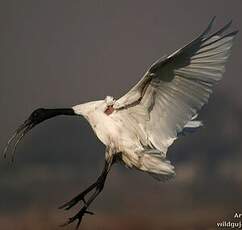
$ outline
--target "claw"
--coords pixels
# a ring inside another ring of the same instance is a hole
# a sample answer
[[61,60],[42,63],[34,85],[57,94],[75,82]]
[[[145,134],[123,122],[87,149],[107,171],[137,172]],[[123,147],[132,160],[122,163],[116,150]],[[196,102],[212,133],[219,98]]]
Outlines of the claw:
[[76,204],[76,201],[74,200],[72,200],[68,202],[63,204],[64,205],[59,206],[58,209],[63,209],[68,210]]
[[84,197],[81,199],[86,206],[87,204],[87,203]]
[[[71,217],[63,224],[59,226],[66,226],[72,223],[77,220],[76,229],[77,230],[78,230],[79,227],[83,217],[85,214],[94,215],[94,213],[90,211],[87,210],[88,208],[91,204],[101,192],[104,186],[105,180],[112,164],[112,159],[109,161],[105,161],[105,166],[102,173],[98,178],[96,182],[95,182],[87,188],[87,189],[80,193],[71,200],[60,206],[59,209],[63,209],[68,210],[75,206],[78,202],[83,201],[83,206],[77,214],[72,217]],[[90,197],[86,197],[89,193],[91,193]]]
[[86,202],[84,196],[81,197],[76,197],[60,206],[60,207],[57,208],[59,209],[63,209],[68,210],[74,206],[75,206],[81,199],[86,206]]
[[76,220],[78,220],[76,227],[76,230],[79,228],[81,222],[83,217],[85,214],[94,215],[94,213],[90,211],[88,211],[86,206],[84,206],[77,214],[72,217],[71,217],[63,224],[59,226],[63,227],[66,226],[72,223]]
[[85,213],[90,215],[94,215],[94,212],[88,211],[89,210],[85,211]]

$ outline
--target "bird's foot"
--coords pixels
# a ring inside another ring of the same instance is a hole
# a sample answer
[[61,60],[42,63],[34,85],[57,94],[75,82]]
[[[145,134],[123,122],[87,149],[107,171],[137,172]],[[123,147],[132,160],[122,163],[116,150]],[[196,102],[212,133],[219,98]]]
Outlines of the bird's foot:
[[102,189],[104,185],[105,178],[104,178],[101,176],[100,176],[97,181],[82,192],[69,201],[60,206],[59,209],[63,209],[68,210],[72,208],[74,206],[80,201],[83,201],[84,204],[87,205],[87,203],[85,199],[86,194],[87,195],[95,189],[96,190],[102,190]]
[[[101,177],[103,176],[99,177],[97,181],[82,192],[69,201],[60,206],[59,209],[63,209],[68,210],[72,208],[74,206],[80,201],[83,201],[84,205],[77,214],[72,217],[68,219],[69,220],[60,226],[65,226],[70,224],[76,220],[78,220],[76,227],[77,230],[85,213],[86,214],[90,214],[93,215],[94,213],[87,210],[87,209],[101,191],[103,189],[104,183],[106,177]],[[89,198],[88,197],[86,202],[85,197],[85,196],[89,194],[89,193],[93,192],[93,193]],[[93,191],[94,189],[94,193]]]
[[63,209],[68,210],[72,208],[74,206],[80,201],[81,201],[85,202],[83,203],[86,204],[85,197],[86,194],[85,191],[84,192],[78,195],[69,201],[60,206],[59,209]]
[[[96,182],[95,182],[82,192],[80,193],[68,202],[67,202],[58,208],[68,210],[75,206],[79,201],[83,201],[84,205],[83,206],[77,214],[70,218],[62,225],[60,226],[65,226],[70,224],[76,220],[77,220],[76,230],[78,229],[84,215],[85,214],[89,214],[93,215],[94,213],[87,210],[92,203],[100,193],[103,189],[106,178],[112,164],[112,159],[109,161],[105,161],[105,165],[102,173],[98,178]],[[88,194],[88,198],[86,197]]]
[[75,215],[72,217],[71,217],[63,224],[60,226],[62,227],[66,226],[72,223],[77,220],[76,230],[79,228],[81,222],[84,215],[87,214],[94,215],[94,213],[87,210],[87,206],[83,206],[85,207],[82,207],[80,211]]

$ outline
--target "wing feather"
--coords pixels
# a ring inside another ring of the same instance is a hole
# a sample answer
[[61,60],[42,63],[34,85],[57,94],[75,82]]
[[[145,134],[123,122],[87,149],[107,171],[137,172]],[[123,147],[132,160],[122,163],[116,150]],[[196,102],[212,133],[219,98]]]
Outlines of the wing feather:
[[[190,122],[201,108],[207,102],[212,91],[212,86],[221,79],[225,69],[225,63],[229,56],[234,37],[237,31],[223,35],[224,32],[228,29],[232,22],[230,22],[215,33],[208,35],[209,31],[211,30],[214,19],[214,17],[204,32],[190,43],[166,57],[161,58],[152,65],[141,80],[126,94],[115,102],[114,107],[117,114],[128,113],[132,115],[136,123],[142,130],[140,140],[144,140],[142,144],[158,149],[164,154],[167,152],[167,148],[171,145],[176,138],[178,133],[182,132],[183,128]],[[143,116],[141,111],[140,110],[144,111]]]

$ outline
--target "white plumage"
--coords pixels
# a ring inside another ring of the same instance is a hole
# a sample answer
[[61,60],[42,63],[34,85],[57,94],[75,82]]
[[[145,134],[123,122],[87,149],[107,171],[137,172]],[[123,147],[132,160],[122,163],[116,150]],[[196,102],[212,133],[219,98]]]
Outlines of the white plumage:
[[[224,67],[232,46],[233,39],[236,32],[223,35],[223,32],[229,27],[230,23],[212,35],[208,35],[212,25],[213,19],[207,29],[197,38],[187,45],[168,56],[159,60],[152,65],[142,78],[131,90],[118,100],[112,100],[108,97],[104,100],[80,105],[73,107],[76,113],[86,117],[100,140],[107,146],[113,149],[113,154],[120,153],[121,158],[127,166],[136,168],[149,173],[159,179],[168,178],[174,175],[174,168],[166,158],[167,149],[174,141],[184,128],[195,129],[203,124],[199,121],[195,120],[197,113],[207,101],[212,91],[212,87],[217,81],[221,79],[225,69]],[[114,111],[110,114],[106,116],[105,111],[112,104]]]
[[[212,86],[221,79],[225,69],[225,64],[229,56],[234,37],[237,31],[223,35],[231,23],[231,22],[218,31],[209,35],[214,18],[205,31],[197,38],[187,45],[168,56],[160,59],[153,64],[138,83],[120,99],[116,100],[112,97],[108,96],[103,100],[85,103],[68,108],[60,109],[45,109],[41,108],[34,111],[26,121],[17,130],[9,141],[4,151],[6,155],[9,146],[16,137],[18,138],[14,146],[14,152],[17,145],[27,132],[39,123],[58,115],[80,115],[85,117],[92,127],[98,138],[106,145],[105,164],[102,174],[98,177],[97,181],[68,202],[61,206],[61,208],[70,209],[79,202],[83,201],[84,205],[77,214],[70,218],[65,224],[69,224],[78,219],[77,228],[78,228],[84,214],[93,214],[86,210],[102,190],[108,173],[111,167],[114,162],[120,161],[129,167],[141,170],[150,174],[155,178],[163,181],[175,176],[174,167],[166,157],[168,147],[176,140],[179,135],[189,131],[193,131],[202,125],[201,121],[196,120],[198,112],[207,101],[212,91]],[[86,195],[93,191],[95,192],[86,200]]]

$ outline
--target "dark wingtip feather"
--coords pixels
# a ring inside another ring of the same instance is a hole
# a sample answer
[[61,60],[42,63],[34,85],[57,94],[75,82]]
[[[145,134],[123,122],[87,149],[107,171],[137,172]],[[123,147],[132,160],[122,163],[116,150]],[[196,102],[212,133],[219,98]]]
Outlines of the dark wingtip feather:
[[235,36],[239,31],[240,30],[236,30],[230,33],[231,36]]
[[215,20],[216,16],[214,16],[210,21],[208,25],[204,31],[199,37],[200,38],[201,38],[205,35],[210,31]]
[[210,21],[206,29],[205,30],[202,34],[203,35],[207,34],[211,29],[216,18],[216,16],[213,16],[213,17]]

